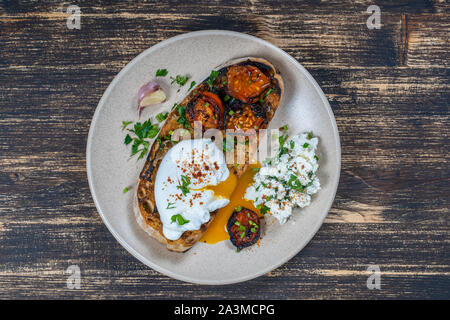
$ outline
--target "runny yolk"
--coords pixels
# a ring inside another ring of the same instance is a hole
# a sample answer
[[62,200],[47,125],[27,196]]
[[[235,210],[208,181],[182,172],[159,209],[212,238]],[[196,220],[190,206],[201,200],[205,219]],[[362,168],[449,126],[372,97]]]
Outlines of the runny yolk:
[[[227,231],[227,224],[230,217],[236,207],[241,206],[249,209],[257,213],[261,217],[259,210],[255,208],[252,201],[245,200],[244,197],[247,187],[253,183],[253,178],[256,173],[252,168],[260,168],[259,162],[258,164],[250,164],[248,168],[238,180],[234,174],[230,174],[228,179],[214,187],[207,187],[207,189],[213,190],[216,196],[221,196],[231,199],[228,205],[218,210],[216,216],[207,230],[200,240],[201,241],[208,244],[214,244],[229,239],[229,235]],[[235,178],[230,178],[232,176]]]

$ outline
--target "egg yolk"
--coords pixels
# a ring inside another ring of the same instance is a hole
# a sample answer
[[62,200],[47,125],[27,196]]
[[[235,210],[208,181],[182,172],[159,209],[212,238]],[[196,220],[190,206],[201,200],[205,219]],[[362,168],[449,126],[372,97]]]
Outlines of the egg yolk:
[[230,217],[236,207],[241,206],[249,209],[257,213],[261,217],[262,215],[259,210],[255,208],[252,201],[244,199],[244,197],[246,190],[253,182],[253,178],[256,173],[255,168],[261,168],[260,164],[250,164],[248,168],[238,180],[235,175],[231,173],[227,179],[216,186],[206,188],[214,191],[215,196],[219,196],[231,199],[228,205],[218,210],[216,216],[209,227],[200,240],[201,241],[208,244],[214,244],[229,239],[229,235],[227,229],[227,224]]

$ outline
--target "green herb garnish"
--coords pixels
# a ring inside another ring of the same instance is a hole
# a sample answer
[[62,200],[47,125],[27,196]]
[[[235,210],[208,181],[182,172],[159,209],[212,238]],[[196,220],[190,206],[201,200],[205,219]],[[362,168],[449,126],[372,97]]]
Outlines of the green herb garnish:
[[289,182],[288,180],[287,185],[293,189],[294,189],[300,192],[303,192],[304,188],[301,183],[297,176],[296,176],[292,174],[290,176]]
[[122,131],[129,125],[133,122],[131,121],[122,121]]
[[311,132],[309,134],[308,132],[307,139],[309,140],[313,138],[313,136]]
[[129,190],[128,186],[127,188],[126,186],[123,190],[123,193],[127,193]]
[[260,210],[260,212],[263,214],[267,214],[265,213],[269,212],[270,208],[265,205],[263,205]]
[[170,202],[169,202],[166,208],[167,209],[172,209],[176,207],[172,206],[175,204]]
[[177,121],[178,123],[183,125],[186,128],[190,128],[190,126],[189,122],[186,117],[186,107],[178,105],[176,106],[179,117]]
[[309,143],[304,143],[303,148],[308,148],[309,147]]
[[240,212],[242,210],[242,206],[237,206],[235,209],[236,212]]
[[188,90],[189,92],[196,84],[196,82],[195,81],[191,81],[190,86]]
[[142,123],[139,122],[135,123],[133,129],[128,130],[136,135],[134,139],[129,135],[126,136],[124,142],[127,145],[134,141],[131,148],[131,157],[138,153],[140,153],[138,159],[138,160],[142,158],[147,154],[149,147],[149,142],[144,139],[154,138],[158,134],[159,130],[158,125],[152,125],[150,119]]
[[156,72],[156,77],[163,77],[167,75],[168,73],[167,69],[158,69]]
[[212,91],[212,87],[214,82],[219,74],[219,72],[215,70],[212,70],[209,77],[207,81],[206,81],[209,86],[210,90],[211,91]]
[[172,80],[171,83],[172,85],[175,81],[180,87],[185,85],[187,82],[189,78],[188,76],[177,75],[175,78],[171,77],[169,78]]
[[127,134],[124,140],[124,144],[126,145],[130,144],[133,140],[129,134]]
[[251,220],[249,220],[249,224],[253,227],[250,229],[252,233],[256,233],[256,232],[259,227],[256,223]]
[[177,188],[181,190],[184,196],[186,196],[186,194],[190,193],[188,186],[190,183],[190,179],[187,177],[183,175],[181,175],[181,185],[177,186]]
[[223,99],[226,103],[228,100],[230,100],[230,96],[229,95],[225,95]]
[[274,88],[270,88],[259,100],[260,103],[263,103],[263,99],[267,96],[272,92],[276,90]]
[[314,159],[317,161],[319,161],[319,158],[315,155],[314,154]]
[[295,142],[291,140],[290,143],[290,148],[293,149],[294,149],[295,145]]
[[170,112],[165,112],[164,114],[163,112],[158,114],[157,113],[156,118],[158,122],[162,122],[168,117],[169,113]]
[[175,222],[179,223],[177,224],[179,225],[183,225],[190,222],[190,220],[188,220],[184,219],[182,215],[180,214],[175,214],[177,215],[173,215],[171,218],[172,223]]

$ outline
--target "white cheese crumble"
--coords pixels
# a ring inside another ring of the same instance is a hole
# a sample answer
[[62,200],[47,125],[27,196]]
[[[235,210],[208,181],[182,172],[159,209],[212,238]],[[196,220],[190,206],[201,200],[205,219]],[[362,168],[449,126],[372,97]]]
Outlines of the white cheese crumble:
[[254,176],[254,183],[246,189],[245,199],[253,201],[255,206],[259,208],[263,214],[267,212],[279,220],[280,224],[284,224],[292,214],[292,209],[298,206],[302,208],[310,205],[311,199],[311,195],[317,193],[320,188],[320,183],[317,176],[318,164],[318,158],[315,154],[318,143],[318,138],[313,136],[309,133],[305,133],[294,136],[280,147],[281,151],[277,157],[268,159]]

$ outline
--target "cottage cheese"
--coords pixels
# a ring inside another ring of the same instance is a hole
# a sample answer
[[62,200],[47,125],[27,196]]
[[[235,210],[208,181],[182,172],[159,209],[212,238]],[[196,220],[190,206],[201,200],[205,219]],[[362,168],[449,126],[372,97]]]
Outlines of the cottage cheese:
[[245,199],[254,201],[254,205],[261,209],[262,213],[267,212],[279,220],[280,224],[284,224],[292,214],[292,209],[298,206],[302,208],[310,205],[311,199],[311,195],[317,193],[320,188],[320,183],[317,176],[318,164],[318,158],[315,154],[318,143],[318,138],[313,136],[309,133],[304,133],[292,137],[292,138],[284,143],[284,152],[277,157],[268,159],[261,168],[254,178],[254,183],[246,189]]

